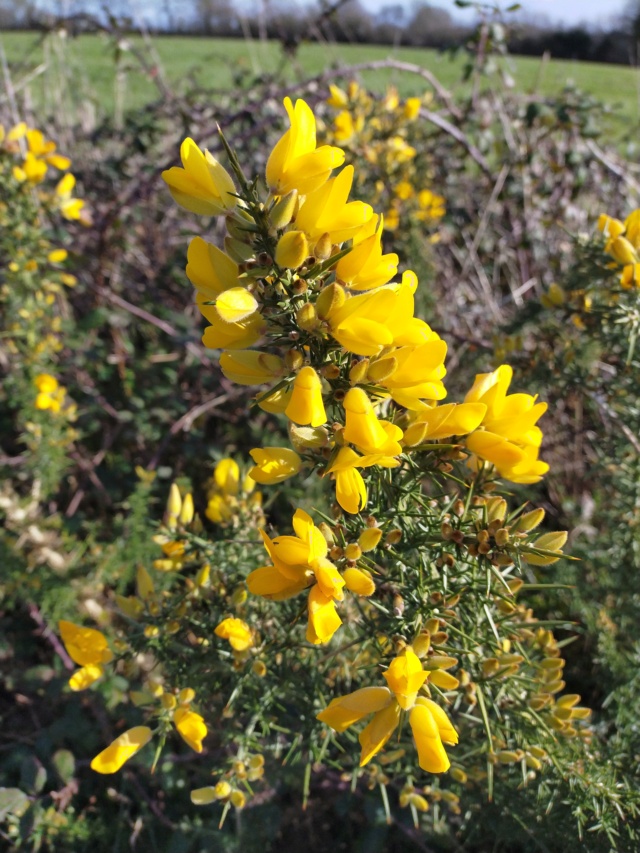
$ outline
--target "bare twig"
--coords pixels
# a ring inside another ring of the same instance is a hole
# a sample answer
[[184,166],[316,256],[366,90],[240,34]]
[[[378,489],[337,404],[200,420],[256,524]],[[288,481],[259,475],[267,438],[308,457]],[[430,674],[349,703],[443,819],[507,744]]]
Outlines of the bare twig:
[[53,648],[62,661],[65,668],[70,671],[75,669],[75,665],[58,638],[48,626],[36,604],[30,603],[28,606],[28,611],[31,618],[36,624],[40,630],[40,636],[48,642]]

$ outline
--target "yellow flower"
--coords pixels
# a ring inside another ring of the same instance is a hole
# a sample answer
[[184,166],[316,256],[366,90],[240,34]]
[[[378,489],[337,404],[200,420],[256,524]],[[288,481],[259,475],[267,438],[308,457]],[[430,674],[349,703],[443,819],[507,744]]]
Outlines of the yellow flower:
[[84,202],[72,196],[76,181],[75,176],[68,172],[57,184],[55,192],[58,199],[60,210],[64,218],[71,220],[76,220],[80,218],[81,212],[84,207]]
[[162,172],[162,178],[167,184],[174,200],[182,207],[197,214],[212,216],[223,215],[236,207],[235,187],[230,176],[217,160],[205,149],[204,153],[191,138],[186,138],[181,145],[180,152],[183,168],[173,167]]
[[343,110],[334,118],[334,136],[337,142],[345,142],[349,140],[353,137],[355,131],[355,127],[352,115],[348,110]]
[[238,464],[232,458],[228,457],[221,460],[217,464],[214,470],[214,479],[217,486],[225,495],[237,495],[240,487],[240,470]]
[[383,674],[389,687],[395,695],[397,702],[403,710],[408,710],[415,704],[418,692],[428,677],[429,673],[424,671],[420,660],[410,647],[407,647],[402,655],[395,658]]
[[247,624],[242,620],[237,618],[228,617],[221,622],[215,629],[215,634],[223,639],[227,639],[234,650],[239,651],[243,651],[249,648],[253,645],[253,640],[251,630]]
[[255,310],[241,320],[229,323],[215,305],[206,304],[209,300],[200,293],[197,294],[196,303],[204,317],[212,324],[205,329],[202,340],[205,347],[213,349],[243,349],[254,344],[263,334],[265,327],[264,321],[259,311]]
[[254,448],[249,453],[256,464],[249,472],[249,476],[258,483],[264,485],[270,485],[279,483],[298,473],[302,463],[300,456],[293,450],[283,447],[267,447],[263,448]]
[[71,659],[81,667],[69,680],[69,685],[73,691],[82,691],[104,675],[104,664],[108,663],[113,659],[113,655],[108,646],[107,640],[103,633],[95,629],[80,626],[62,619],[58,624],[63,643]]
[[421,99],[418,97],[410,97],[405,101],[403,112],[405,118],[410,121],[416,118],[419,114],[421,103]]
[[341,243],[353,237],[374,215],[371,206],[360,201],[346,202],[351,189],[354,173],[354,166],[346,166],[336,177],[326,181],[319,188],[308,194],[299,209],[294,221],[295,228],[305,232],[311,245],[315,245],[324,234],[328,235],[331,244]]
[[340,506],[347,512],[354,514],[358,513],[366,506],[367,498],[367,490],[363,479],[357,468],[364,467],[361,462],[362,458],[349,447],[341,447],[331,467],[327,469],[327,473],[334,475],[336,482],[336,498]]
[[401,285],[386,285],[375,290],[341,300],[334,300],[322,317],[329,326],[330,334],[348,351],[357,355],[368,356],[378,355],[386,347],[392,345],[401,346],[418,345],[428,341],[434,334],[425,322],[414,317],[414,300],[411,274],[404,273]]
[[537,482],[548,469],[548,465],[538,460],[538,449],[542,440],[542,432],[535,424],[547,408],[547,403],[536,403],[537,397],[523,393],[506,395],[513,373],[509,365],[502,365],[491,373],[477,375],[473,386],[464,399],[466,403],[476,402],[488,406],[480,428],[466,438],[465,444],[471,452],[495,465],[500,475],[514,482],[528,483]]
[[425,408],[424,400],[439,400],[444,398],[447,392],[441,379],[447,374],[444,362],[447,351],[447,344],[425,324],[424,334],[429,338],[424,342],[416,346],[405,346],[388,351],[381,359],[373,361],[368,372],[368,377],[387,389],[395,402],[411,410],[421,410]]
[[337,732],[341,732],[373,712],[372,719],[359,736],[361,748],[360,766],[364,766],[384,747],[399,723],[401,709],[410,710],[409,721],[417,747],[420,767],[428,772],[437,773],[445,772],[451,766],[442,743],[457,744],[458,736],[444,711],[433,701],[424,697],[418,697],[417,693],[430,675],[422,669],[421,661],[409,647],[393,660],[384,675],[389,686],[363,688],[345,696],[333,699],[327,708],[316,716]]
[[347,107],[349,100],[348,94],[342,89],[334,84],[329,84],[330,96],[327,100],[328,105],[338,108],[343,108]]
[[199,237],[191,239],[187,252],[187,260],[186,275],[197,290],[208,300],[214,301],[223,291],[238,286],[238,265],[227,255],[218,248]]
[[423,190],[418,193],[418,199],[419,209],[415,215],[420,220],[441,218],[445,212],[445,199],[441,196],[435,194],[429,190]]
[[443,746],[443,742],[452,745],[458,744],[458,734],[453,728],[447,716],[440,706],[425,697],[419,697],[416,705],[411,709],[409,721],[417,748],[420,767],[427,772],[434,773],[442,773],[447,771],[451,765]]
[[258,305],[256,298],[244,287],[234,287],[222,292],[215,301],[215,308],[220,319],[227,324],[232,324],[244,321],[257,313]]
[[364,454],[379,454],[385,456],[397,456],[403,451],[399,442],[402,437],[402,429],[388,422],[379,420],[366,393],[361,388],[352,388],[347,393],[343,402],[346,423],[343,432],[344,441],[353,444]]
[[152,736],[152,730],[145,726],[137,726],[123,733],[117,738],[104,750],[93,759],[90,766],[95,771],[102,774],[111,774],[116,772],[143,747],[148,743]]
[[284,412],[289,419],[300,425],[309,425],[316,427],[326,423],[327,419],[322,397],[322,388],[320,379],[314,368],[305,365],[298,373],[294,381],[291,396]]
[[336,568],[326,557],[328,549],[327,542],[308,514],[298,508],[293,518],[294,536],[279,536],[272,540],[261,530],[261,534],[267,551],[274,565],[261,567],[251,572],[247,578],[247,585],[251,593],[275,600],[280,600],[291,597],[312,584],[308,601],[308,619],[307,640],[313,643],[324,643],[330,639],[342,622],[335,609],[335,600],[342,600],[345,582]]
[[369,290],[383,285],[390,281],[397,272],[398,258],[396,253],[382,254],[382,245],[381,241],[383,226],[383,217],[373,216],[354,237],[352,250],[339,261],[336,267],[336,277],[339,282],[352,289],[360,291]]
[[296,269],[300,267],[310,254],[309,245],[307,238],[303,232],[298,230],[295,230],[284,233],[276,245],[275,262],[279,267],[291,269]]
[[309,616],[306,637],[307,641],[314,644],[320,644],[328,642],[343,622],[336,611],[334,599],[330,596],[326,596],[318,583],[310,589],[308,601],[308,612]]
[[57,379],[53,376],[49,374],[39,374],[34,378],[34,383],[39,392],[47,394],[51,394],[57,390],[59,386]]
[[405,431],[403,440],[405,444],[412,445],[431,440],[437,440],[470,433],[478,427],[486,413],[487,409],[485,404],[476,402],[459,404],[451,403],[424,409],[419,412],[413,424]]
[[178,707],[174,712],[173,717],[173,721],[178,732],[191,749],[198,753],[202,752],[202,741],[207,735],[207,728],[202,716],[191,710],[187,707]]
[[344,162],[344,152],[337,148],[326,145],[316,149],[316,126],[315,117],[307,103],[299,98],[294,106],[288,96],[284,101],[291,125],[275,146],[268,159],[266,169],[266,180],[271,193],[278,195],[284,195],[294,189],[304,196],[322,186],[327,180],[332,170]]
[[262,352],[249,350],[238,351],[221,353],[220,366],[225,377],[238,384],[251,386],[258,385],[277,379],[284,375],[287,371],[284,361],[278,356]]

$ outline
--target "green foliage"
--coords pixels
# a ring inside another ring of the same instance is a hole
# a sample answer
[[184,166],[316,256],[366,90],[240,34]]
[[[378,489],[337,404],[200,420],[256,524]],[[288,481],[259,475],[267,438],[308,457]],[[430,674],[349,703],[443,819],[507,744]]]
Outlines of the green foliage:
[[[207,520],[214,467],[225,456],[246,460],[249,448],[288,441],[276,419],[253,406],[247,418],[249,392],[230,386],[200,343],[200,327],[184,277],[185,234],[195,227],[172,208],[157,178],[188,131],[215,151],[214,119],[221,122],[248,175],[263,171],[265,153],[276,139],[280,79],[260,84],[247,60],[242,92],[212,94],[183,82],[182,99],[156,104],[130,65],[120,64],[120,106],[146,106],[105,123],[91,140],[65,127],[81,110],[69,101],[58,132],[73,141],[74,170],[94,221],[62,223],[50,182],[50,202],[11,173],[16,151],[0,153],[0,292],[6,321],[0,341],[2,455],[0,629],[3,668],[0,830],[9,850],[125,851],[132,843],[152,851],[267,850],[282,846],[355,850],[435,849],[502,850],[635,850],[638,832],[637,649],[639,542],[638,289],[622,289],[600,241],[585,237],[602,208],[626,215],[630,168],[595,134],[611,120],[591,97],[563,87],[566,74],[558,62],[544,67],[540,96],[533,65],[517,60],[515,89],[503,83],[514,62],[502,56],[494,68],[472,53],[469,77],[478,79],[450,102],[437,87],[422,102],[422,116],[400,131],[418,155],[402,176],[358,155],[360,146],[388,143],[392,133],[369,122],[385,112],[385,99],[371,95],[362,138],[345,144],[359,170],[358,196],[387,210],[397,204],[400,224],[388,244],[430,284],[421,309],[450,344],[451,398],[458,398],[474,372],[506,359],[515,366],[519,389],[539,394],[550,403],[544,456],[553,468],[538,493],[551,529],[571,527],[573,560],[537,568],[517,559],[512,577],[526,583],[515,595],[491,559],[477,560],[477,544],[497,544],[483,505],[459,485],[467,475],[453,448],[428,447],[413,457],[394,492],[388,472],[368,479],[372,513],[386,533],[397,526],[402,536],[366,561],[381,589],[371,605],[353,595],[346,611],[353,621],[335,646],[319,651],[303,641],[305,608],[299,597],[277,603],[242,595],[247,574],[266,560],[256,532],[265,512],[273,532],[288,533],[293,507],[303,507],[335,526],[325,478],[264,490],[262,511],[248,497],[226,526]],[[313,718],[335,696],[380,679],[377,664],[400,638],[409,642],[434,618],[443,620],[437,653],[455,656],[470,682],[449,697],[461,739],[451,756],[461,774],[424,781],[405,725],[401,754],[359,770],[354,731],[328,735]],[[554,736],[550,712],[529,707],[551,632],[565,666],[565,685],[595,711],[591,743]],[[112,673],[83,695],[71,694],[64,685],[74,668],[56,637],[59,618],[98,626],[119,643]],[[134,708],[129,691],[144,688],[160,666],[168,689],[191,687],[211,725],[204,760],[187,750],[158,702]],[[87,762],[127,726],[139,725],[148,712],[167,740],[155,775],[149,772],[154,755],[143,753],[114,780],[94,774]],[[224,806],[193,807],[187,792],[227,779],[249,794],[236,762],[258,752],[265,754],[265,779],[246,783],[256,797],[216,830]],[[421,222],[393,191],[400,177],[446,198],[443,224]],[[213,630],[230,613],[261,627],[256,650],[238,656]],[[193,495],[201,521],[172,528],[160,523],[170,483]],[[34,407],[40,373],[53,374],[66,390],[65,417]],[[158,40],[157,51],[191,67],[197,50],[208,60],[212,44]],[[82,37],[60,61],[69,74],[71,53],[91,77],[96,40]],[[533,491],[515,486],[504,527],[515,525]],[[304,46],[299,55],[304,67],[322,72],[326,58],[317,46]],[[405,784],[431,804],[425,815],[402,806]],[[158,571],[175,541],[184,546],[179,573]],[[358,525],[343,517],[338,548],[358,539]],[[414,95],[426,84],[408,76],[396,79],[401,96]],[[279,57],[267,44],[252,56],[273,72]],[[478,614],[452,604],[458,595],[484,597]],[[227,69],[230,55],[246,45],[212,43]],[[509,653],[524,658],[514,679],[501,670]],[[141,597],[140,566],[152,573],[154,591]],[[92,84],[108,107],[111,76]],[[123,613],[122,600],[143,600],[142,613]],[[70,259],[51,263],[48,252],[64,244]],[[337,110],[320,106],[329,137]],[[451,84],[460,67],[437,61]],[[412,509],[409,499],[428,480],[429,490]],[[532,745],[546,752],[538,770]],[[623,69],[609,69],[618,90]],[[603,70],[597,86],[612,89]]]

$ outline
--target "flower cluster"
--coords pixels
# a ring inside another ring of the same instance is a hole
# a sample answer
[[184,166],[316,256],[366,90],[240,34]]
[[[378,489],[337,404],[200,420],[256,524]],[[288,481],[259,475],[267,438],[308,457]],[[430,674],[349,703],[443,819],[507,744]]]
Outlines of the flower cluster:
[[[196,290],[196,303],[209,324],[202,339],[206,347],[221,350],[220,366],[228,381],[262,388],[254,403],[265,411],[286,417],[292,447],[253,448],[254,466],[248,477],[261,484],[277,484],[310,468],[335,481],[337,505],[348,515],[358,517],[370,504],[368,481],[377,489],[390,468],[402,476],[430,452],[445,458],[452,448],[469,463],[473,477],[490,473],[518,483],[536,483],[549,468],[538,456],[543,434],[537,424],[547,405],[526,393],[508,394],[513,371],[506,365],[478,376],[462,403],[444,403],[446,343],[415,312],[416,274],[407,270],[394,283],[399,258],[381,250],[383,220],[366,202],[348,200],[356,172],[351,164],[332,174],[345,160],[340,147],[317,144],[315,115],[304,101],[284,100],[290,124],[266,160],[266,200],[245,179],[233,153],[228,149],[238,186],[218,161],[188,138],[181,148],[182,165],[162,173],[176,202],[200,215],[225,216],[224,251],[196,236],[189,245],[187,275]],[[344,621],[336,610],[348,591],[366,599],[375,594],[374,567],[363,554],[378,545],[384,532],[375,524],[355,522],[359,542],[350,544],[325,525],[317,527],[308,513],[298,508],[293,517],[294,535],[271,536],[260,530],[271,563],[253,570],[246,579],[250,593],[263,598],[283,601],[308,589],[306,641],[314,645],[328,643]],[[449,766],[441,742],[456,743],[457,737],[443,710],[430,697],[417,695],[427,680],[452,690],[459,682],[433,665],[427,673],[409,646],[385,670],[389,688],[367,688],[335,701],[318,717],[340,731],[370,712],[376,714],[364,733],[362,765],[380,750],[399,722],[400,710],[408,710],[422,768],[439,773]],[[474,551],[505,567],[520,559],[543,566],[560,556],[565,534],[549,534],[532,543],[525,525],[523,538],[495,532],[495,545]],[[219,524],[232,517],[241,481],[238,465],[228,458],[217,466],[206,516]],[[248,624],[230,616],[215,628],[237,651],[253,642]],[[416,117],[419,101],[402,106],[389,93],[384,110],[406,122]],[[344,110],[334,142],[358,132],[359,120],[348,122]],[[398,541],[401,531],[388,531],[386,547]],[[332,103],[349,97],[333,87]],[[456,543],[472,552],[463,535]],[[396,154],[397,163],[413,157]]]
[[22,159],[13,168],[13,176],[16,181],[34,186],[41,184],[45,180],[49,167],[66,174],[56,184],[52,199],[64,218],[71,220],[79,220],[83,214],[84,202],[72,195],[76,183],[74,175],[68,171],[71,165],[71,160],[57,151],[55,142],[47,139],[39,129],[31,128],[24,122],[20,122],[7,131],[0,124],[0,144],[10,153],[17,155]]
[[[289,125],[268,155],[263,180],[248,181],[224,137],[230,170],[189,138],[180,147],[181,164],[162,173],[176,203],[198,216],[216,217],[225,234],[219,247],[197,235],[188,246],[186,273],[206,322],[203,345],[218,352],[222,374],[252,396],[262,422],[279,422],[281,438],[250,450],[253,466],[245,468],[230,455],[219,459],[209,479],[189,481],[184,473],[170,487],[162,525],[153,539],[163,553],[135,570],[135,590],[116,595],[121,639],[108,642],[100,632],[70,626],[78,651],[68,653],[83,668],[72,676],[74,690],[93,685],[115,653],[114,672],[141,677],[144,688],[127,696],[147,716],[92,760],[94,771],[113,773],[154,738],[159,749],[175,731],[197,753],[215,724],[221,750],[233,748],[213,772],[214,780],[190,792],[194,804],[241,808],[265,769],[262,754],[274,732],[292,756],[304,749],[312,767],[331,749],[343,751],[342,766],[375,785],[397,784],[400,803],[420,812],[439,797],[459,812],[458,793],[415,787],[421,771],[470,785],[519,763],[526,775],[546,770],[549,739],[589,736],[578,694],[563,695],[561,647],[546,623],[538,623],[522,593],[562,556],[567,533],[539,529],[545,511],[523,506],[511,512],[499,481],[537,483],[550,469],[539,457],[543,436],[538,423],[548,406],[533,394],[511,391],[513,371],[506,363],[478,375],[459,401],[448,400],[447,344],[416,311],[417,276],[383,248],[384,224],[393,217],[350,195],[359,175],[338,144],[374,132],[386,143],[365,161],[385,169],[401,202],[414,198],[405,167],[416,159],[407,131],[421,109],[418,98],[401,104],[393,91],[377,107],[378,123],[350,108],[365,95],[354,86],[346,93],[333,87],[331,98],[342,111],[329,144],[318,144],[316,119],[307,102],[284,100]],[[259,487],[281,487],[291,505],[291,530],[268,527]],[[331,493],[328,505],[315,506],[288,485],[311,475]],[[359,725],[360,767],[339,741],[354,738]],[[139,478],[151,488],[153,474],[140,470]],[[195,691],[206,714],[194,708]]]
[[598,228],[606,239],[605,252],[613,258],[617,266],[622,268],[620,279],[622,287],[626,289],[640,286],[640,210],[636,209],[630,213],[623,222],[605,214],[601,214],[598,221]]
[[375,188],[374,204],[385,207],[384,223],[387,230],[394,231],[412,221],[428,227],[436,224],[445,215],[445,200],[424,183],[430,175],[430,165],[416,146],[410,143],[412,126],[418,120],[421,107],[427,106],[431,98],[430,94],[401,100],[395,87],[389,87],[382,98],[375,99],[355,81],[351,81],[345,89],[332,84],[327,104],[337,111],[327,137],[345,148],[348,162],[361,162],[363,175]]

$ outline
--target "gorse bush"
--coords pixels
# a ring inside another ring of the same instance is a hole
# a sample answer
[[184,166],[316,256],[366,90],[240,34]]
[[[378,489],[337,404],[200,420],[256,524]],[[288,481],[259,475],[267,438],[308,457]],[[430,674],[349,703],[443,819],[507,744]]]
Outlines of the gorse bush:
[[[288,128],[271,86],[251,92],[251,109],[220,99],[225,129],[213,156],[190,138],[207,139],[211,109],[177,127],[165,107],[127,118],[122,138],[75,170],[91,204],[74,199],[70,165],[40,133],[19,124],[5,135],[0,152],[2,199],[3,399],[2,579],[0,637],[10,668],[0,714],[19,745],[1,758],[0,825],[9,849],[259,850],[282,845],[345,849],[401,849],[536,850],[634,850],[637,843],[634,698],[637,542],[638,405],[637,400],[638,262],[637,213],[624,222],[603,214],[598,235],[569,237],[563,227],[587,222],[597,184],[608,199],[616,182],[587,146],[586,107],[575,93],[532,110],[503,93],[479,91],[457,106],[440,93],[402,99],[392,87],[380,98],[353,81],[308,100],[285,100]],[[434,96],[450,108],[449,120],[431,112]],[[175,155],[181,131],[181,166],[156,167]],[[184,260],[194,295],[183,299]]]
[[[255,447],[250,471],[230,457],[217,464],[204,515],[222,530],[212,537],[196,510],[191,491],[172,485],[163,526],[155,539],[164,554],[148,567],[138,566],[135,595],[117,597],[118,611],[107,634],[66,621],[59,624],[66,651],[79,667],[68,683],[75,692],[118,672],[140,685],[128,695],[138,710],[137,724],[122,733],[90,762],[99,774],[115,773],[153,739],[156,765],[174,731],[198,754],[210,740],[200,779],[213,773],[213,783],[192,788],[191,802],[240,809],[283,760],[305,763],[304,798],[325,766],[380,789],[385,811],[409,807],[416,825],[433,819],[430,804],[440,803],[461,820],[468,790],[489,797],[516,776],[522,785],[555,789],[569,776],[587,790],[599,750],[579,695],[565,691],[564,661],[553,621],[537,619],[526,599],[561,556],[567,533],[539,531],[546,512],[511,498],[508,483],[536,484],[549,468],[538,456],[543,434],[537,424],[547,407],[527,393],[508,393],[514,372],[506,365],[478,376],[462,402],[444,404],[446,344],[414,311],[415,274],[407,270],[396,283],[397,257],[383,254],[378,219],[369,204],[348,200],[355,168],[343,165],[343,151],[331,145],[316,146],[315,117],[306,102],[285,100],[290,126],[267,158],[265,191],[258,180],[248,180],[228,145],[231,173],[188,138],[181,147],[182,165],[162,174],[176,202],[194,214],[225,217],[224,251],[198,236],[189,245],[187,271],[205,320],[204,346],[221,350],[220,365],[227,380],[259,389],[253,405],[288,420],[289,445]],[[268,534],[256,482],[270,488],[292,477],[321,476],[325,494],[320,506],[294,509],[292,533]],[[618,799],[602,784],[595,799],[597,812],[614,813]],[[585,812],[577,821],[584,827],[597,818]],[[266,565],[256,541],[260,531],[267,554]]]

